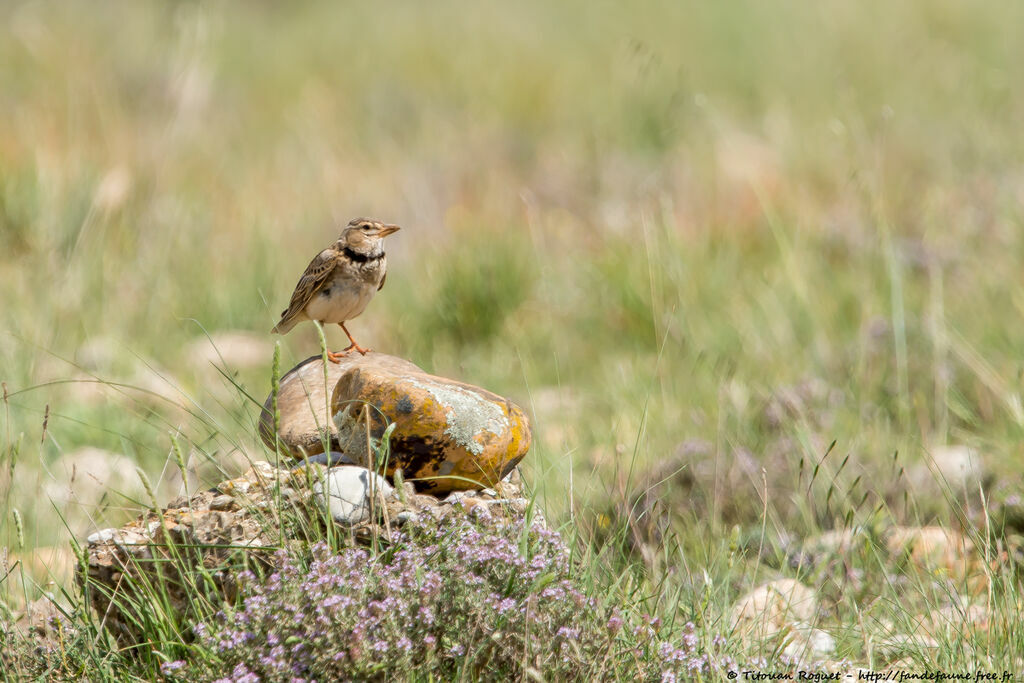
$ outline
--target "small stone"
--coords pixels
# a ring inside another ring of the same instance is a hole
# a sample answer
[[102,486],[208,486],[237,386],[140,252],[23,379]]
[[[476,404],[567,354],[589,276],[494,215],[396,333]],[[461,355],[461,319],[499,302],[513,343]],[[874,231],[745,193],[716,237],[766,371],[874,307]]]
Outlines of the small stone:
[[886,539],[886,547],[894,558],[906,558],[910,566],[928,573],[939,571],[957,582],[963,582],[969,596],[983,596],[988,588],[988,579],[990,572],[986,570],[984,559],[971,540],[958,531],[937,526],[911,527],[898,526],[892,529]]
[[123,529],[115,532],[112,541],[118,548],[125,549],[129,549],[133,546],[140,545],[148,543],[151,539],[146,536],[143,532],[130,529]]
[[940,495],[948,491],[955,495],[975,495],[986,477],[982,456],[974,449],[966,445],[936,445],[926,452],[923,460],[908,467],[906,474],[909,484],[913,490],[927,492],[927,495]]
[[737,634],[749,643],[758,643],[760,647],[782,648],[783,653],[794,660],[807,663],[823,659],[832,654],[835,648],[834,638],[829,634],[810,625],[818,609],[818,601],[812,589],[793,579],[779,579],[755,588],[737,601],[732,610],[732,623]]
[[818,604],[813,590],[793,579],[780,579],[755,588],[736,603],[732,611],[732,620],[735,627],[746,635],[767,636],[777,634],[795,621],[810,621],[817,609]]
[[232,496],[226,494],[222,494],[214,497],[209,506],[209,509],[214,510],[229,510],[234,506],[235,500]]
[[469,491],[457,491],[450,494],[439,502],[440,504],[449,505],[453,505],[460,502],[468,496],[472,495],[473,492]]
[[936,526],[912,527],[897,526],[891,530],[886,540],[886,546],[890,553],[897,556],[904,554],[920,568],[929,571],[939,567],[950,569],[964,563],[966,557],[974,552],[974,543],[955,531]]
[[419,519],[419,515],[414,512],[406,510],[401,512],[396,515],[395,519],[398,524],[413,523],[417,522]]
[[783,650],[783,654],[795,660],[808,663],[825,659],[834,653],[836,645],[835,639],[828,633],[820,629],[814,628],[803,622],[798,622],[792,625],[792,629],[786,645]]
[[957,637],[971,631],[980,632],[988,631],[993,620],[989,611],[981,605],[948,605],[934,610],[925,617],[919,627],[921,632],[939,641]]
[[429,509],[438,508],[441,503],[437,498],[426,494],[414,494],[408,499],[410,506],[419,509]]
[[530,502],[528,499],[520,497],[507,500],[508,505],[515,511],[519,513],[524,513],[529,506]]
[[118,534],[118,530],[114,528],[108,528],[95,532],[87,537],[87,544],[92,545],[106,543],[113,541]]
[[[370,514],[370,502],[373,489],[385,498],[392,494],[393,488],[384,478],[364,468],[353,466],[339,466],[328,471],[323,480],[315,483],[312,491],[318,503],[327,509],[336,523],[352,526],[366,520]],[[325,488],[328,493],[326,503],[324,492]]]

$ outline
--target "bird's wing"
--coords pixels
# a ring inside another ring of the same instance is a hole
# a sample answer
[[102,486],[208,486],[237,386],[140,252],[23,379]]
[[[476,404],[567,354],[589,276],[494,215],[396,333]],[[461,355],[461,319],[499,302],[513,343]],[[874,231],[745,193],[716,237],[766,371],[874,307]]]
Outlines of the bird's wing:
[[282,316],[278,326],[288,323],[294,316],[303,311],[311,299],[326,283],[337,264],[340,253],[336,248],[332,247],[324,250],[311,261],[299,281],[292,295],[288,308],[282,312]]
[[387,273],[386,270],[383,276],[378,286],[378,287],[377,291],[380,291],[383,287],[386,280]]

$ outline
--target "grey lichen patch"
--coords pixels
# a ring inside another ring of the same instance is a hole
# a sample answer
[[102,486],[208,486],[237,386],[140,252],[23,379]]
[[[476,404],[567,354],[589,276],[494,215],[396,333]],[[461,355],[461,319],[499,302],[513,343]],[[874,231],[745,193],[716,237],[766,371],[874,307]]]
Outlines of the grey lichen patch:
[[499,436],[511,427],[501,407],[462,387],[423,381],[412,377],[406,377],[405,381],[430,393],[438,403],[448,411],[448,425],[445,432],[457,446],[461,446],[474,455],[481,455],[484,449],[483,445],[476,441],[476,437],[484,431]]

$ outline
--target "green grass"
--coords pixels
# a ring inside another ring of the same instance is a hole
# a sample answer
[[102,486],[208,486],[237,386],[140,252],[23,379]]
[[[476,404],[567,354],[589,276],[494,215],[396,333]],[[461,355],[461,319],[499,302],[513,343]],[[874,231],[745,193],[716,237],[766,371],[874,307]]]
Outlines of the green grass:
[[[350,329],[362,343],[513,398],[531,413],[535,445],[523,466],[548,517],[578,544],[593,586],[676,623],[692,618],[707,634],[725,631],[730,604],[755,584],[777,576],[797,577],[823,594],[822,625],[838,640],[836,657],[878,668],[906,656],[877,648],[880,635],[951,601],[940,578],[917,574],[878,549],[886,528],[933,523],[966,530],[980,548],[1016,542],[1021,529],[1003,529],[1003,499],[1021,493],[1024,261],[1023,95],[1014,68],[1024,60],[1020,4],[916,0],[903,3],[652,3],[641,9],[607,3],[395,3],[382,13],[367,6],[119,3],[103,8],[45,2],[0,7],[0,378],[7,387],[0,428],[0,545],[21,553],[129,519],[148,501],[137,485],[120,484],[95,505],[53,504],[40,490],[68,485],[54,463],[84,445],[122,453],[148,473],[161,497],[178,493],[171,435],[207,486],[244,457],[266,458],[254,425],[270,384],[271,336],[261,364],[226,364],[227,379],[189,351],[189,343],[221,331],[268,331],[309,258],[352,216],[373,215],[405,226],[390,242],[388,285]],[[1019,580],[1011,559],[989,568],[991,628],[965,639],[952,633],[915,655],[918,665],[1020,670]],[[785,559],[801,539],[856,526],[866,529],[867,546],[806,570]],[[984,469],[981,485],[947,491],[924,469],[937,446],[975,448]],[[309,325],[282,339],[284,368],[320,349],[316,333]],[[125,672],[86,642],[79,649],[103,677]],[[738,657],[778,653],[734,640]],[[13,611],[36,591],[31,587],[3,600]]]

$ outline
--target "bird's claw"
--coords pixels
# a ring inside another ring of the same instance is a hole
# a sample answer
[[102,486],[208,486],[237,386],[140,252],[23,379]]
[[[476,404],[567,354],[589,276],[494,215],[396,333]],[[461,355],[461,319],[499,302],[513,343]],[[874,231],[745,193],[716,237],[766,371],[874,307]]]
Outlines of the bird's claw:
[[326,354],[328,360],[333,363],[340,364],[341,360],[349,355],[348,349],[341,352],[334,352],[328,351]]
[[360,346],[354,343],[340,352],[334,352],[328,351],[326,355],[328,360],[339,365],[342,358],[348,357],[353,350],[364,356],[373,349],[360,347]]
[[353,343],[342,352],[346,354],[354,350],[364,356],[373,349],[368,348],[364,348],[353,342]]

